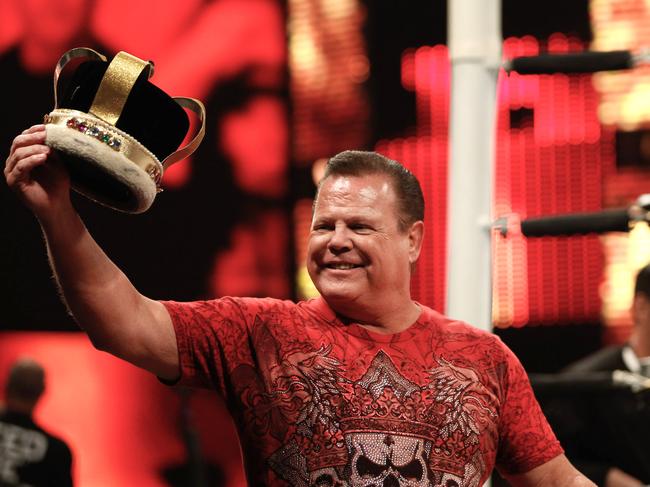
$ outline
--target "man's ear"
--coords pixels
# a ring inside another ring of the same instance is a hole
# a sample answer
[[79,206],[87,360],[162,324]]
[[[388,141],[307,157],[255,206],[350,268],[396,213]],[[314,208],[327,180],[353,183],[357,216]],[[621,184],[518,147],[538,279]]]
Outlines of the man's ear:
[[410,228],[408,232],[409,240],[409,261],[412,266],[418,259],[420,254],[423,241],[424,233],[424,224],[421,220],[413,223]]

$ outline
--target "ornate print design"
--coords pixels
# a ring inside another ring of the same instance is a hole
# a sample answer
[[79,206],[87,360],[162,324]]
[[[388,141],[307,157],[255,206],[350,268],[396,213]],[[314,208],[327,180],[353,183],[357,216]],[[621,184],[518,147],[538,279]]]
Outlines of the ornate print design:
[[317,300],[299,304],[269,299],[227,298],[197,303],[166,303],[177,333],[184,385],[214,388],[224,398],[238,428],[246,471],[251,485],[332,486],[374,485],[379,486],[480,486],[496,464],[505,474],[527,472],[563,452],[535,399],[524,369],[513,354],[498,338],[423,307],[422,318],[406,331],[394,336],[372,336],[363,328],[341,324],[326,303]]
[[459,367],[441,358],[437,366],[429,371],[429,379],[424,385],[417,384],[404,377],[384,351],[378,351],[364,374],[355,381],[340,375],[345,368],[332,354],[332,346],[321,345],[318,350],[292,350],[281,356],[277,356],[271,368],[271,384],[263,395],[267,403],[278,409],[289,425],[281,445],[267,461],[279,477],[296,486],[478,486],[486,467],[479,448],[479,437],[496,419],[494,399],[473,370]]

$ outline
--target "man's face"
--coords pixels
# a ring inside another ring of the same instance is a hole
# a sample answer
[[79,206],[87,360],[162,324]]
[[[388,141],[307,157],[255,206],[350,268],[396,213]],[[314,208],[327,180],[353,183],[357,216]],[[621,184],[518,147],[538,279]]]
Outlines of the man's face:
[[321,295],[339,312],[358,307],[362,313],[367,307],[397,304],[404,298],[410,299],[410,264],[416,260],[419,253],[422,222],[416,223],[408,231],[401,231],[398,226],[396,194],[388,177],[380,174],[361,176],[330,176],[323,183],[315,206],[308,247],[307,265],[310,276]]

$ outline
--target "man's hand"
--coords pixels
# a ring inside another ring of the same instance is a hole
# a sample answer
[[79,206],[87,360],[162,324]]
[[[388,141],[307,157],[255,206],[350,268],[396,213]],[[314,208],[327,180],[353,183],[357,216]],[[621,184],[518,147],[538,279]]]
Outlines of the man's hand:
[[609,469],[605,481],[605,487],[642,487],[645,485],[639,480],[631,476],[619,469],[615,467]]
[[69,193],[70,187],[69,177],[61,162],[57,160],[51,148],[45,145],[46,131],[44,125],[35,125],[24,131],[14,139],[5,166],[4,173],[8,186],[17,193],[19,197],[35,214],[39,219],[48,217],[70,203]]

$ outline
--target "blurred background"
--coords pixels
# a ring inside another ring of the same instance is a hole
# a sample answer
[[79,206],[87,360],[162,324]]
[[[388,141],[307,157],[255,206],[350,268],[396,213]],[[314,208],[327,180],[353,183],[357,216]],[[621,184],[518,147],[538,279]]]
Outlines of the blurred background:
[[[145,0],[0,0],[0,80],[4,104],[0,121],[0,148],[5,158],[13,137],[53,108],[52,75],[60,55],[71,47],[88,46],[110,56],[122,49],[156,64],[153,82],[172,95],[197,97],[207,105],[207,136],[197,153],[168,170],[153,207],[143,215],[123,215],[75,197],[75,202],[97,240],[144,294],[157,299],[192,300],[227,295],[265,296],[298,299],[315,295],[303,265],[315,183],[327,157],[348,148],[375,150],[404,163],[421,179],[427,202],[426,241],[413,283],[415,299],[439,310],[445,309],[448,130],[450,71],[447,46],[447,7],[444,1],[350,0]],[[37,222],[1,181],[0,188],[0,383],[14,358],[27,354],[42,362],[48,372],[48,389],[36,419],[70,443],[75,457],[74,475],[78,486],[187,486],[188,472],[199,451],[212,485],[244,486],[236,435],[221,403],[212,393],[169,389],[141,370],[95,350],[66,313],[53,284]],[[516,219],[627,207],[650,188],[650,66],[631,70],[577,75],[500,75],[498,81],[494,215]],[[493,327],[531,372],[552,372],[605,344],[624,342],[630,332],[629,308],[635,271],[650,260],[650,229],[642,222],[624,233],[528,239],[516,231],[493,238]],[[503,0],[503,57],[591,50],[637,50],[650,46],[650,3],[643,0],[590,0],[530,2]]]

